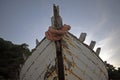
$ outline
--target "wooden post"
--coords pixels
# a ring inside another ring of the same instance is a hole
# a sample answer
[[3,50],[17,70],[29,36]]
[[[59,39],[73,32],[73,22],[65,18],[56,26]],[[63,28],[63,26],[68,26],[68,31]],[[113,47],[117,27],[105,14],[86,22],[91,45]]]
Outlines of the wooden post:
[[[55,40],[56,50],[57,64],[57,66],[58,70],[57,68],[58,77],[58,80],[65,80],[64,71],[63,57],[62,52],[62,41],[60,40],[56,41]],[[59,6],[57,6],[53,5],[53,11],[54,15],[51,19],[52,23],[51,21],[52,25],[52,26],[54,29],[58,29],[58,30],[63,26],[62,23],[62,19],[59,15]]]
[[95,47],[96,41],[91,41],[90,45],[88,46],[92,49]]
[[87,33],[81,33],[80,37],[79,38],[80,41],[83,42],[84,42],[87,35]]

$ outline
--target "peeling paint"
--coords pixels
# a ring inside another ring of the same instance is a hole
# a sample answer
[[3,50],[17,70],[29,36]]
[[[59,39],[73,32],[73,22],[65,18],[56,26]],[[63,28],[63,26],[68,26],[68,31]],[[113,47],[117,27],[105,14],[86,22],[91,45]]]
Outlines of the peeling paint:
[[[64,66],[64,70],[65,80],[108,80],[108,75],[107,70],[103,62],[97,54],[91,49],[74,36],[71,34],[69,33],[65,35],[64,36],[62,39],[62,53]],[[53,41],[50,41],[45,38],[41,43],[40,41],[40,45],[38,44],[35,51],[32,54],[26,61],[21,70],[20,76],[20,80],[58,80],[58,69],[56,65],[57,65],[56,53],[56,49],[55,44]]]

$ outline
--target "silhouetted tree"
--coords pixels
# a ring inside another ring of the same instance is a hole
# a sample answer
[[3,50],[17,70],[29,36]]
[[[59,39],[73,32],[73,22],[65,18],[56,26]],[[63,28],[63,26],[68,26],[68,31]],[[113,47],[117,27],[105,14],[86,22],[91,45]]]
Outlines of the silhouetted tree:
[[0,80],[9,80],[7,79],[12,80],[17,80],[19,73],[20,69],[20,65],[24,63],[25,59],[24,56],[27,57],[31,54],[29,48],[28,50],[28,45],[24,43],[25,44],[17,45],[12,43],[12,42],[4,40],[5,39],[0,38]]
[[106,66],[108,71],[109,80],[120,80],[120,68],[116,69],[115,68],[114,66],[110,64],[105,61]]

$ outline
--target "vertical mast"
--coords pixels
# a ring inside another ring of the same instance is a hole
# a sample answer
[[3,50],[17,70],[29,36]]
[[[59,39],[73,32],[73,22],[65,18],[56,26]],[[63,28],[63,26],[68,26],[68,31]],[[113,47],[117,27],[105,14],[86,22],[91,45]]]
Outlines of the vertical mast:
[[[62,45],[61,40],[56,40],[58,41],[55,41],[56,48],[56,52],[57,64],[57,68],[58,80],[65,80],[64,71],[63,57],[62,54]],[[59,14],[59,6],[55,6],[55,3],[53,6],[53,14],[54,14],[51,19],[52,27],[55,29],[59,30],[62,26],[62,20]]]

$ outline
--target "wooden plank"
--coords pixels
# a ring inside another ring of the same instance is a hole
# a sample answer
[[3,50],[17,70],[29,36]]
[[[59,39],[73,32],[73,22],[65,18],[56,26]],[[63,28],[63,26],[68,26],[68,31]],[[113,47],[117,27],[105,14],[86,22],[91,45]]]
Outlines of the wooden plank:
[[65,80],[64,73],[64,66],[63,62],[62,49],[61,40],[57,41],[55,41],[56,47],[56,54],[57,60],[58,74],[58,79],[61,80]]

